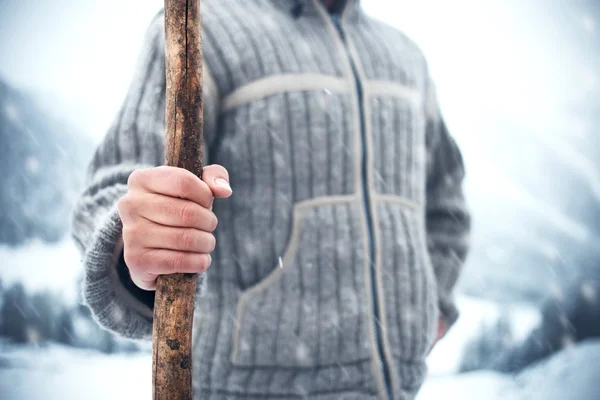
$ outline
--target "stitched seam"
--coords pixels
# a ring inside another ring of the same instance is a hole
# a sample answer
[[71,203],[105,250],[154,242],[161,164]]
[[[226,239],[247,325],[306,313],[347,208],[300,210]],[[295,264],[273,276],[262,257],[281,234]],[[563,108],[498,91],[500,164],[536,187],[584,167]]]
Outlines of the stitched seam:
[[308,73],[302,73],[298,74],[277,74],[253,81],[238,88],[221,101],[221,113],[248,103],[254,101],[270,96],[283,93],[303,91],[316,91],[326,89],[332,92],[343,94],[351,92],[351,83],[346,79],[322,74]]
[[262,363],[249,365],[235,365],[235,369],[250,371],[259,370],[263,370],[267,371],[272,370],[276,370],[273,372],[286,371],[292,371],[301,370],[305,372],[314,372],[315,370],[338,369],[341,367],[351,367],[360,365],[372,361],[369,357],[347,362],[335,363],[317,363],[309,365],[286,365]]
[[252,397],[258,397],[261,399],[270,398],[275,396],[280,399],[282,397],[286,398],[290,396],[297,398],[307,399],[307,396],[340,394],[345,393],[356,393],[356,392],[373,395],[374,393],[360,386],[355,387],[350,387],[339,390],[330,389],[330,390],[312,391],[308,393],[302,393],[304,394],[289,392],[241,392],[233,390],[201,388],[202,393],[209,394],[214,394],[216,393],[224,395],[230,395],[241,396],[245,398],[249,396]]
[[[351,203],[358,198],[354,195],[341,195],[339,196],[325,196],[312,199],[297,203],[293,206],[292,232],[286,249],[282,258],[283,266],[287,265],[295,256],[297,252],[300,240],[300,234],[302,226],[302,220],[305,214],[308,210],[327,205],[331,205]],[[231,356],[231,361],[236,365],[240,363],[239,356],[239,347],[241,328],[246,307],[251,299],[266,290],[279,280],[283,271],[279,266],[275,266],[272,272],[256,284],[247,289],[242,292],[238,301],[234,325],[233,346]]]
[[396,204],[400,205],[405,208],[410,210],[417,211],[423,210],[423,206],[416,202],[403,196],[391,195],[377,194],[373,194],[373,198],[381,202]]
[[408,86],[400,84],[396,82],[383,80],[366,80],[364,84],[366,94],[369,96],[388,96],[408,100],[412,105],[416,106],[420,105],[422,101],[422,97],[419,91]]

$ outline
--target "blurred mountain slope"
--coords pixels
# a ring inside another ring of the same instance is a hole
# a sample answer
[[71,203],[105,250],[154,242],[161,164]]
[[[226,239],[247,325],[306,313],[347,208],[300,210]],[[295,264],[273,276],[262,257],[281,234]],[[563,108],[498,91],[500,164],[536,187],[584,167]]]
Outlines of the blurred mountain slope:
[[[0,244],[18,245],[35,238],[51,242],[57,242],[67,231],[71,206],[79,190],[85,171],[85,166],[93,151],[92,141],[75,130],[60,117],[53,116],[36,100],[35,96],[16,89],[0,78],[0,172],[0,239]],[[64,115],[68,117],[68,110],[64,110]]]

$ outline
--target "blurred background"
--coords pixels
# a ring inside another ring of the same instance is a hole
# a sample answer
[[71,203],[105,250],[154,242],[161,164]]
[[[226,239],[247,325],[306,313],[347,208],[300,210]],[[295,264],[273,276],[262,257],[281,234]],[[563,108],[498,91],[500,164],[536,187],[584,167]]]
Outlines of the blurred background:
[[[430,375],[418,399],[600,399],[600,236],[600,0],[362,0],[366,12],[403,30],[421,46],[429,61],[447,123],[463,152],[467,170],[466,194],[474,216],[473,248],[458,286],[457,295],[462,316],[446,338],[437,345],[429,359]],[[87,163],[124,99],[147,24],[163,4],[161,0],[0,0],[0,397],[4,399],[79,399],[84,388],[88,399],[150,397],[151,360],[148,345],[121,340],[98,328],[80,302],[81,259],[69,235],[69,212],[81,186]]]

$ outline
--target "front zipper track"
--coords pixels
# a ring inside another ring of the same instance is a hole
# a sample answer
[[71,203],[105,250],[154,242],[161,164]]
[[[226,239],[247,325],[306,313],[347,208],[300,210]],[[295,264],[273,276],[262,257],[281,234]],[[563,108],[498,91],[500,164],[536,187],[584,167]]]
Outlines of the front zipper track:
[[379,299],[376,281],[375,244],[373,230],[373,220],[371,212],[371,208],[370,195],[368,187],[368,165],[367,138],[365,125],[363,89],[356,64],[349,51],[346,36],[340,18],[340,12],[335,12],[330,14],[341,40],[346,47],[346,54],[349,60],[354,78],[358,97],[359,113],[362,150],[362,161],[361,166],[363,199],[363,203],[367,224],[369,244],[369,255],[374,318],[373,321],[375,332],[378,354],[385,386],[385,394],[387,399],[392,399],[391,390],[391,381],[388,368],[385,361],[380,323],[382,317],[379,312]]

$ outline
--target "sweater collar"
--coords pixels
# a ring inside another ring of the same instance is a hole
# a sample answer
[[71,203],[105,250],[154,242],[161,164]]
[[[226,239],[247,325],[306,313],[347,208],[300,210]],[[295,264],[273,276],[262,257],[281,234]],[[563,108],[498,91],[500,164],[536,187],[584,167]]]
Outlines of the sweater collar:
[[[321,0],[271,0],[273,3],[287,11],[296,18],[305,17],[312,17],[320,15],[321,13],[327,9]],[[337,10],[335,11],[346,20],[351,20],[357,17],[361,13],[360,4],[360,0],[337,0],[340,2]]]

